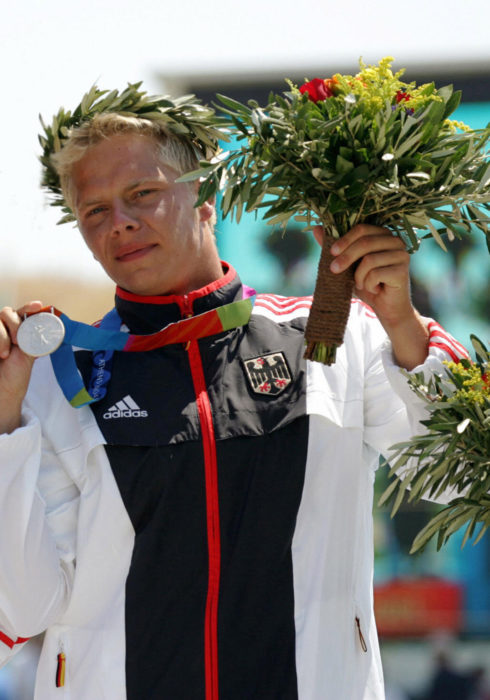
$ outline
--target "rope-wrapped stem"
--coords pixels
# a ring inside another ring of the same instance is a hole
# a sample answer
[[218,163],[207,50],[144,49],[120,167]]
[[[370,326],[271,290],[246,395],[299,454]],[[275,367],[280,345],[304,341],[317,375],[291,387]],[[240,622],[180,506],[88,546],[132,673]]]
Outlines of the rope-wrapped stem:
[[330,365],[334,363],[336,358],[336,348],[342,345],[346,326],[350,310],[351,298],[354,285],[354,269],[348,268],[344,273],[336,274],[331,272],[330,265],[334,257],[329,250],[336,240],[325,230],[322,251],[320,259],[312,306],[305,332],[306,346],[304,358]]

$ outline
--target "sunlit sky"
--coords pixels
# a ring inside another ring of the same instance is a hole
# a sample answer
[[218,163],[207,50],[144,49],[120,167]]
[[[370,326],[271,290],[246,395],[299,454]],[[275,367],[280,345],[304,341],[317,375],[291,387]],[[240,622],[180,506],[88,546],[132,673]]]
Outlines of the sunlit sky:
[[94,81],[101,87],[123,88],[127,82],[143,79],[148,92],[162,91],[157,75],[167,75],[170,80],[181,74],[213,73],[227,78],[235,72],[277,71],[279,76],[338,64],[342,70],[355,71],[360,54],[370,63],[384,55],[396,56],[396,66],[455,65],[490,66],[490,3],[486,0],[430,0],[413,0],[409,3],[312,0],[268,0],[251,0],[239,3],[222,0],[164,2],[155,0],[103,0],[75,3],[68,0],[26,0],[3,7],[0,31],[0,64],[2,68],[0,188],[2,207],[2,233],[0,249],[0,275],[25,274],[35,270],[61,271],[82,276],[98,275],[98,267],[84,247],[73,225],[55,226],[59,213],[46,205],[39,187],[38,113],[48,118],[62,105],[72,109]]

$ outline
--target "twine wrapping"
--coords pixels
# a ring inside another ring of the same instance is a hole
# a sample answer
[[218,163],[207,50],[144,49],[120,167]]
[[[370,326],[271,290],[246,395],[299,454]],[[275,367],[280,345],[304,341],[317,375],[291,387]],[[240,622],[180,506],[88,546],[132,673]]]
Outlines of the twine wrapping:
[[335,274],[330,271],[330,265],[334,257],[329,251],[335,241],[333,237],[325,233],[319,265],[312,306],[305,332],[306,346],[304,358],[330,365],[335,362],[336,354],[336,348],[342,345],[346,326],[350,310],[350,305],[354,283],[354,271],[351,267],[341,274]]

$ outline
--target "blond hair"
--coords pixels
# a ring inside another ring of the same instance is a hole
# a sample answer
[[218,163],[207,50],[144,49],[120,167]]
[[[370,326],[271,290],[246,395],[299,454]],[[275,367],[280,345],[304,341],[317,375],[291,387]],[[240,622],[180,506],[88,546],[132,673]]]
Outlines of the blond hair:
[[58,174],[62,191],[66,204],[75,214],[72,175],[73,166],[84,157],[89,149],[103,140],[110,137],[123,134],[135,134],[148,136],[154,139],[158,151],[163,164],[170,166],[181,175],[199,167],[199,160],[204,157],[192,143],[186,139],[170,132],[162,122],[137,117],[127,116],[116,113],[102,113],[96,115],[90,120],[71,130],[67,140],[59,151],[51,155],[51,161]]

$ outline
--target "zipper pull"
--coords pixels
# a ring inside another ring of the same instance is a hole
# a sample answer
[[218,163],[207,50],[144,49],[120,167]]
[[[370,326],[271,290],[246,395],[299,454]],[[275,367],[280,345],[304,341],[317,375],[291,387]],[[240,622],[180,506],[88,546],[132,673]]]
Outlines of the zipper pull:
[[187,293],[186,295],[183,295],[183,303],[181,306],[181,314],[184,319],[193,315],[192,303],[190,303]]
[[[184,306],[182,310],[182,314],[184,319],[191,318],[193,315],[192,308],[187,295],[184,295]],[[189,350],[190,344],[190,340],[185,343],[184,344],[184,349],[186,352]]]
[[363,652],[367,652],[368,650],[366,642],[362,633],[359,616],[358,618],[357,615],[355,619],[357,625],[359,638],[361,646]]
[[56,678],[55,683],[57,688],[65,686],[66,657],[66,656],[63,650],[63,647],[61,647],[61,651],[57,656],[57,663]]

